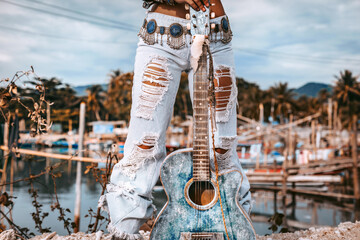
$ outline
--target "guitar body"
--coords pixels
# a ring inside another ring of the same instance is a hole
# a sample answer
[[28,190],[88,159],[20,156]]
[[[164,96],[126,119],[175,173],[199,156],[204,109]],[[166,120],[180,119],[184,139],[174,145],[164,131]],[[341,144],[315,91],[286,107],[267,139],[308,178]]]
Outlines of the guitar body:
[[[207,210],[198,210],[189,204],[186,194],[186,186],[191,182],[193,169],[192,149],[185,149],[174,152],[165,159],[161,168],[161,172],[160,177],[168,199],[168,201],[159,214],[156,220],[150,236],[150,240],[175,240],[198,239],[225,240],[227,239],[224,226],[219,198],[214,198],[215,203]],[[248,240],[256,239],[255,232],[246,212],[243,210],[238,201],[239,190],[242,182],[242,175],[240,171],[234,170],[219,176],[219,183],[221,191],[221,196],[228,234],[231,240]],[[216,237],[195,238],[183,233],[202,233],[200,232],[211,233],[219,233]],[[214,176],[212,177],[215,182]]]

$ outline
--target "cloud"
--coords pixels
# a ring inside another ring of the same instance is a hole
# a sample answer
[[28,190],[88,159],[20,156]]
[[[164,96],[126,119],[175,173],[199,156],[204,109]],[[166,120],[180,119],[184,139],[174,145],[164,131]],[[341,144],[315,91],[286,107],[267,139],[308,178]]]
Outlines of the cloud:
[[5,54],[1,54],[0,52],[0,62],[10,62],[12,58],[11,56]]
[[[288,81],[291,87],[297,87],[309,81],[332,83],[334,75],[347,68],[358,74],[360,57],[360,27],[354,23],[359,22],[360,1],[350,0],[345,2],[322,0],[313,1],[307,0],[296,1],[274,0],[225,0],[224,4],[228,14],[234,34],[233,42],[237,75],[259,84],[262,88],[266,88],[280,81]],[[118,27],[134,26],[135,31],[128,31],[97,25],[33,11],[0,2],[0,25],[32,32],[39,32],[49,36],[43,36],[7,30],[0,27],[0,77],[8,77],[18,70],[24,70],[33,65],[39,75],[46,77],[59,77],[65,82],[75,85],[103,82],[107,82],[107,75],[111,70],[119,68],[124,71],[132,71],[137,41],[136,31],[141,25],[146,12],[141,6],[141,1],[115,0],[94,0],[90,1],[80,0],[58,1],[52,0],[45,2],[109,19],[116,23]],[[11,0],[18,3],[59,13],[70,14],[26,0]],[[66,39],[55,39],[50,36],[61,36]]]
[[[101,82],[106,78],[106,74],[112,69],[121,68],[125,65],[129,71],[133,69],[126,62],[133,59],[137,40],[136,33],[122,30],[94,25],[88,23],[36,12],[10,5],[0,2],[1,8],[0,22],[6,24],[0,24],[17,29],[33,32],[45,33],[52,36],[60,36],[71,39],[84,39],[84,41],[73,41],[65,39],[57,39],[36,35],[1,29],[3,36],[0,40],[1,61],[6,60],[6,64],[0,64],[0,76],[11,76],[16,70],[26,69],[32,64],[35,68],[37,73],[45,77],[55,76],[75,85]],[[128,23],[142,22],[142,19],[135,21],[136,15],[130,15],[137,11],[128,11],[134,8],[134,3],[119,4],[119,1],[109,1],[105,4],[101,1],[92,1],[86,4],[81,0],[64,2],[62,6],[117,21]],[[28,1],[18,1],[24,4],[43,9],[54,11],[54,9],[29,3]],[[60,4],[56,1],[52,1],[53,4]]]
[[[243,0],[235,3],[228,13],[232,22],[232,28],[235,33],[233,45],[241,49],[235,50],[238,68],[237,74],[257,83],[262,87],[266,88],[278,81],[288,81],[290,86],[297,87],[307,82],[312,81],[331,83],[334,75],[345,68],[352,69],[355,73],[359,71],[358,66],[360,59],[360,45],[357,40],[360,36],[360,28],[354,23],[360,20],[357,13],[360,9],[359,1],[346,1],[346,5],[339,1],[327,1],[323,0],[315,1],[269,1],[263,0],[255,1]],[[351,61],[341,60],[350,58],[357,59],[357,61]],[[256,49],[262,51],[245,51]],[[279,52],[284,54],[273,54],[273,52]]]

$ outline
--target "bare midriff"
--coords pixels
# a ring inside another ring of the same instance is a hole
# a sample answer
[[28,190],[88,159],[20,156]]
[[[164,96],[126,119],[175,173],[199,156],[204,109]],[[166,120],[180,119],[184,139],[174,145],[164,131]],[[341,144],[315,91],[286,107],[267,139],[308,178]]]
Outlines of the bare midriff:
[[[151,10],[151,12],[155,12],[177,17],[182,18],[186,18],[186,14],[190,11],[185,9],[185,4],[177,4],[173,6],[172,6],[165,4],[154,4],[154,5]],[[215,12],[215,16],[217,17],[225,15],[225,13],[221,0],[211,0],[211,2],[212,6],[210,8],[211,12]]]

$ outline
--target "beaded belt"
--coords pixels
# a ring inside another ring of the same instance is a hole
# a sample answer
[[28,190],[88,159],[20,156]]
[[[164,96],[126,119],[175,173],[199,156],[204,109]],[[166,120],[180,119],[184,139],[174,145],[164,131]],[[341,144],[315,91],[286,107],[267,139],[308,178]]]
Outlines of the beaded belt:
[[[175,49],[179,49],[185,46],[186,34],[191,34],[187,27],[182,25],[178,23],[173,23],[168,27],[162,26],[158,26],[155,19],[152,19],[148,21],[145,19],[138,36],[142,38],[144,42],[150,45],[154,45],[155,43],[159,43],[163,46],[163,35],[167,35],[167,43],[171,48]],[[215,26],[211,31],[208,39],[212,42],[218,42],[229,43],[232,38],[232,32],[230,28],[229,22],[227,17],[223,17],[220,23],[215,25]]]

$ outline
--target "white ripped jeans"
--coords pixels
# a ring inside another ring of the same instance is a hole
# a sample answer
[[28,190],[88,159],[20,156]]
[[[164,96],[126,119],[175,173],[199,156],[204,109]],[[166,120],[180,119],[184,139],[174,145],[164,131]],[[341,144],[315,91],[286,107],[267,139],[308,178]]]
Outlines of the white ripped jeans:
[[[190,49],[191,37],[188,33],[182,36],[184,41],[178,38],[173,41],[167,41],[170,35],[154,33],[153,35],[146,33],[147,35],[140,38],[136,54],[132,95],[132,105],[129,132],[124,148],[124,158],[115,165],[111,176],[111,180],[107,187],[107,192],[99,201],[99,205],[109,212],[111,221],[108,227],[109,231],[121,239],[140,239],[141,237],[138,233],[140,226],[153,215],[154,209],[151,198],[151,192],[159,177],[160,166],[166,155],[165,140],[165,133],[171,119],[175,100],[180,81],[181,71],[189,71],[189,89],[192,98],[193,72],[190,65]],[[234,60],[231,42],[229,38],[231,31],[227,34],[220,32],[225,29],[224,16],[210,20],[221,28],[217,33],[212,33],[210,47],[214,63],[216,106],[216,120],[215,147],[227,150],[225,154],[217,154],[220,170],[235,168],[242,170],[236,152],[237,139],[236,135],[237,121],[236,112],[237,94],[236,79],[234,73]],[[168,27],[175,22],[185,27],[189,20],[156,13],[148,13],[142,30],[146,31],[147,23],[151,20],[155,20],[157,25],[149,26],[148,32],[152,32],[154,26],[159,30],[159,26]],[[251,209],[251,196],[249,190],[250,186],[247,178],[243,172],[244,179],[239,194],[240,203],[249,213]],[[140,146],[149,146],[149,149],[140,148]]]

